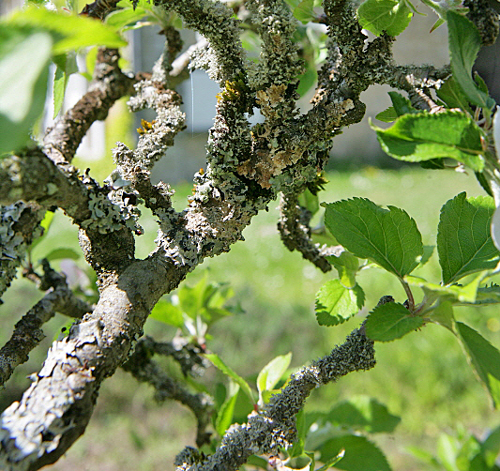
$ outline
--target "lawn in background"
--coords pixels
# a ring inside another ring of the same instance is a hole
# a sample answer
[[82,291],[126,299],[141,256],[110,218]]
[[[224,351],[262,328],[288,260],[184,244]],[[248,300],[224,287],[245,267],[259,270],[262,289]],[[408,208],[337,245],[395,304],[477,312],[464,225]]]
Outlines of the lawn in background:
[[[296,368],[327,353],[358,325],[381,296],[391,294],[399,303],[405,300],[404,292],[393,277],[376,268],[361,272],[359,282],[367,296],[365,312],[338,327],[319,327],[314,316],[314,295],[324,282],[335,276],[335,272],[324,274],[301,258],[300,254],[289,252],[280,241],[276,228],[278,201],[269,204],[269,212],[261,212],[244,232],[245,240],[236,244],[229,253],[206,261],[185,282],[193,285],[208,269],[210,279],[231,284],[245,313],[221,320],[213,328],[208,348],[219,354],[240,375],[251,378],[276,355],[293,352],[292,366]],[[428,326],[398,341],[376,345],[378,365],[369,372],[352,374],[338,382],[315,391],[308,402],[308,410],[329,410],[337,400],[360,394],[367,394],[386,404],[391,412],[402,417],[402,421],[392,437],[375,437],[387,454],[394,470],[419,470],[425,468],[405,452],[407,445],[416,445],[434,452],[436,439],[443,432],[450,432],[461,426],[480,434],[500,423],[500,414],[491,410],[489,398],[476,380],[455,339],[443,328]],[[173,403],[154,404],[150,387],[138,384],[122,371],[103,384],[94,416],[86,433],[52,469],[57,470],[152,471],[174,469],[172,462],[175,455],[184,445],[193,445],[195,422],[189,411]],[[449,171],[426,171],[414,167],[385,172],[374,168],[328,174],[329,183],[320,195],[322,201],[330,202],[355,196],[365,197],[381,205],[389,204],[403,208],[416,220],[425,244],[434,245],[440,206],[464,189],[471,196],[484,194],[473,176]],[[29,282],[19,279],[7,294],[0,312],[4,322],[0,337],[3,342],[9,337],[13,323],[41,296]],[[37,370],[51,342],[67,321],[59,314],[46,326],[47,339],[31,355],[31,360],[18,371],[2,393],[4,406],[28,385],[27,375]],[[477,329],[495,345],[500,347],[500,316],[496,307],[479,309],[459,309],[458,317]],[[63,241],[64,246],[79,250],[75,228],[60,213],[50,235],[37,247],[33,259],[39,259]],[[154,221],[146,215],[142,221],[147,235],[137,238],[138,256],[145,256],[153,249],[156,230]],[[145,330],[159,339],[170,340],[173,330],[154,320],[148,320]],[[438,282],[440,275],[436,253],[419,274]],[[175,203],[178,209],[184,207],[191,185],[178,188]],[[417,303],[421,294],[416,292]]]

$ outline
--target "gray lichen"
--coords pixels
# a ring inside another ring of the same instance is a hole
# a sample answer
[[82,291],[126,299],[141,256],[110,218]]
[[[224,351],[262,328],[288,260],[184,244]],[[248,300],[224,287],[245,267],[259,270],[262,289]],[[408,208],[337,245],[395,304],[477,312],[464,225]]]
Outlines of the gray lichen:
[[214,60],[215,67],[210,67],[212,77],[221,83],[232,79],[243,72],[243,59],[244,55],[239,37],[240,33],[237,20],[233,16],[232,10],[221,2],[209,0],[181,0],[173,2],[166,0],[155,0],[155,5],[161,5],[176,12],[181,16],[186,27],[197,31],[209,41]]
[[118,189],[111,189],[106,195],[99,192],[93,192],[89,193],[89,200],[88,207],[91,213],[91,217],[80,222],[80,226],[85,229],[95,231],[101,234],[107,234],[114,231],[118,231],[122,229],[124,225],[134,232],[141,233],[143,228],[137,223],[140,213],[134,200],[134,204],[130,204],[130,198],[136,195],[128,195],[122,187]]
[[[18,202],[7,206],[0,206],[0,298],[16,276],[17,270],[24,259],[27,247],[26,240],[22,233],[22,225],[20,221],[27,206],[23,201]],[[30,234],[30,240],[41,235],[42,229],[38,226],[34,233]]]

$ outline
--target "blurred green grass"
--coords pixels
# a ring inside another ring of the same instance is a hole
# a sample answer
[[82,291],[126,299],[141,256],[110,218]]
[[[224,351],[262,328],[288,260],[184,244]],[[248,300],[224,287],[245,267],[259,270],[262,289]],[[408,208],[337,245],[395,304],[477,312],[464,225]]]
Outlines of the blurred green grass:
[[[344,325],[328,328],[318,326],[314,316],[314,295],[325,281],[335,276],[334,271],[326,275],[283,246],[276,229],[278,202],[272,202],[268,212],[261,212],[244,232],[245,240],[237,243],[229,253],[208,260],[186,280],[193,285],[209,269],[210,280],[230,283],[246,313],[219,321],[211,330],[213,337],[208,346],[242,376],[254,377],[262,367],[276,355],[293,352],[292,366],[296,368],[327,353],[358,325],[382,295],[391,294],[399,303],[405,300],[404,292],[395,278],[378,269],[364,270],[358,278],[366,294],[366,310]],[[329,410],[337,400],[358,394],[367,394],[388,405],[391,412],[402,416],[402,422],[392,437],[375,437],[386,452],[394,469],[415,470],[424,468],[405,452],[405,446],[414,445],[433,451],[440,432],[450,432],[460,425],[478,434],[500,423],[500,415],[492,410],[487,394],[476,380],[456,340],[446,329],[431,325],[396,342],[376,345],[378,366],[369,372],[352,374],[338,382],[315,391],[309,401],[308,410]],[[173,470],[172,459],[186,445],[193,445],[195,421],[190,412],[171,402],[160,405],[153,403],[151,390],[120,371],[103,384],[97,408],[86,435],[52,469],[61,471],[69,469],[132,470]],[[483,194],[473,175],[444,171],[425,171],[414,167],[397,170],[381,170],[369,167],[354,172],[333,172],[328,174],[329,183],[320,195],[321,200],[328,202],[355,196],[366,197],[381,205],[393,205],[403,208],[416,220],[425,244],[434,245],[440,208],[446,201],[464,190],[471,196]],[[2,342],[10,336],[11,326],[41,295],[25,280],[18,280],[8,293],[0,311],[5,323],[0,335]],[[46,328],[47,338],[32,354],[29,362],[21,367],[2,394],[4,406],[28,385],[26,375],[36,370],[52,340],[66,320],[57,315]],[[457,316],[479,331],[495,345],[500,346],[500,317],[497,307],[487,307],[479,309],[458,309]],[[34,259],[40,258],[57,245],[78,249],[77,230],[59,213],[49,236],[35,248]],[[151,217],[144,216],[142,222],[147,234],[137,239],[137,255],[143,257],[154,248],[155,224]],[[154,320],[149,320],[144,330],[158,339],[170,340],[173,330]],[[436,252],[431,261],[416,274],[438,282],[440,275]],[[174,202],[178,210],[183,207],[192,185],[179,187]],[[415,293],[418,302],[421,293]]]

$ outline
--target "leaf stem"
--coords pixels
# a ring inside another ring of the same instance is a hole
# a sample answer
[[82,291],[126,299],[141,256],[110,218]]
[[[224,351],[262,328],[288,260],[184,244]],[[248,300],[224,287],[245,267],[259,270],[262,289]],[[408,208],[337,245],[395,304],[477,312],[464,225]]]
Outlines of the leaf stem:
[[409,285],[401,278],[399,278],[407,296],[408,304],[408,310],[413,314],[415,310],[415,303],[414,299],[413,294]]

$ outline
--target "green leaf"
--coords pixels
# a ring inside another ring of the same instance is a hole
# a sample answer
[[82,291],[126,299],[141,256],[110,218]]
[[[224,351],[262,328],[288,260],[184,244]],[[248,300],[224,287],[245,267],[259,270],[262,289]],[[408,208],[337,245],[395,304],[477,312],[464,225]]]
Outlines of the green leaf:
[[267,364],[260,372],[257,378],[257,387],[259,394],[259,402],[263,392],[274,389],[277,384],[286,372],[290,364],[292,356],[291,352],[285,355],[281,355],[276,357]]
[[237,400],[240,387],[239,385],[231,381],[230,382],[229,391],[228,396],[218,411],[216,420],[215,424],[215,428],[218,434],[222,437],[226,431],[233,422],[234,411]]
[[384,342],[394,340],[400,338],[409,333],[415,330],[423,325],[423,318],[411,316],[409,311],[403,305],[398,303],[390,302],[376,307],[369,315],[366,322],[366,334],[371,340]]
[[403,32],[409,24],[413,15],[412,11],[403,0],[366,0],[360,6],[357,12],[360,25],[374,34],[378,36],[384,32],[384,31],[391,36],[396,36]]
[[293,11],[293,16],[304,24],[306,24],[316,18],[313,10],[314,2],[313,0],[303,0],[298,3],[297,7]]
[[495,304],[500,302],[500,286],[496,285],[485,287],[480,287],[477,292],[476,304],[484,305],[487,304]]
[[399,116],[396,112],[393,106],[392,106],[379,113],[375,116],[375,118],[383,122],[385,122],[389,123],[395,121],[398,117]]
[[437,453],[443,467],[448,471],[460,471],[457,466],[456,459],[459,452],[459,443],[456,438],[446,434],[441,434],[438,440],[437,447]]
[[313,62],[312,65],[307,61],[305,72],[299,76],[299,84],[297,88],[297,93],[302,97],[313,87],[317,80],[318,75],[315,67]]
[[467,198],[464,191],[448,202],[441,208],[440,221],[438,227],[437,246],[442,273],[443,283],[447,285],[454,283],[466,275],[480,271],[494,268],[500,259],[500,254],[493,244],[490,231],[491,219],[495,209],[494,199],[486,195],[474,198]]
[[392,433],[401,420],[400,417],[390,414],[386,406],[379,402],[375,399],[368,396],[363,395],[361,396],[354,396],[347,400],[337,403],[324,418],[329,422],[338,426],[363,430],[369,433]]
[[448,300],[444,300],[441,302],[439,302],[431,312],[430,315],[430,319],[434,322],[446,328],[452,332],[454,332],[454,324],[453,303]]
[[446,299],[451,301],[455,304],[459,304],[464,303],[468,304],[477,302],[479,287],[484,278],[483,274],[480,274],[466,285],[450,285],[444,286],[440,284],[431,283],[416,277],[409,276],[405,277],[406,282],[411,286],[417,286],[424,290],[427,295],[434,294],[436,298],[439,297],[446,297]]
[[500,451],[500,426],[489,433],[488,437],[483,441],[482,446],[482,452],[485,459],[486,463],[490,468],[494,465]]
[[489,196],[494,196],[491,187],[490,182],[486,177],[483,172],[475,172],[475,176],[477,180],[480,185],[485,191]]
[[133,24],[144,18],[150,12],[148,12],[142,8],[138,7],[134,10],[131,6],[130,8],[122,9],[112,12],[106,16],[105,23],[117,29]]
[[359,269],[359,259],[352,254],[346,250],[342,250],[338,255],[331,255],[326,257],[329,262],[335,267],[338,272],[339,278],[341,283],[347,288],[354,288],[356,285],[356,279],[355,277]]
[[432,159],[420,162],[420,164],[421,168],[425,169],[436,170],[440,170],[445,168],[445,159],[441,159],[439,158],[437,159]]
[[204,354],[204,356],[216,366],[219,370],[238,384],[250,400],[252,404],[255,404],[254,396],[250,387],[246,381],[240,376],[236,373],[228,366],[227,366],[217,354],[212,353],[210,354]]
[[435,246],[428,245],[424,245],[423,248],[423,253],[419,261],[419,266],[423,266],[424,265],[428,262],[432,255],[434,251]]
[[81,254],[70,248],[58,248],[51,251],[44,257],[49,261],[64,259],[69,259],[76,260],[80,258]]
[[53,115],[53,119],[55,119],[62,107],[64,100],[65,92],[68,80],[68,76],[64,69],[57,67],[54,76],[53,90],[54,110]]
[[313,194],[309,189],[305,189],[299,196],[298,201],[301,206],[309,211],[313,216],[319,209],[319,203],[318,196]]
[[86,72],[88,80],[92,80],[92,77],[94,72],[96,61],[97,61],[98,47],[92,47],[92,48],[88,50],[85,61],[86,62],[86,66],[87,72]]
[[454,11],[448,11],[446,15],[448,26],[449,44],[451,64],[453,75],[455,79],[470,102],[477,106],[491,110],[495,103],[493,99],[478,86],[472,77],[472,69],[478,53],[481,47],[481,38],[479,33],[473,23],[464,16]]
[[496,154],[499,159],[500,157],[500,106],[498,106],[497,105],[495,114],[493,118],[492,134],[495,147]]
[[413,107],[410,100],[404,97],[400,94],[396,92],[388,92],[389,95],[393,104],[393,107],[398,117],[407,114],[415,114],[419,112],[415,109]]
[[442,471],[442,467],[438,460],[429,452],[420,448],[412,446],[405,447],[405,449],[418,459],[437,470]]
[[[327,471],[341,460],[345,455],[345,449],[342,449],[339,453],[326,461],[323,466],[322,466],[315,471]],[[309,470],[314,470],[314,465],[311,469]]]
[[296,430],[297,428],[296,440],[291,447],[287,449],[287,452],[290,457],[295,457],[304,454],[305,443],[305,439],[309,428],[306,422],[304,410],[303,409],[298,412],[296,416]]
[[338,279],[327,281],[320,289],[317,294],[315,306],[316,316],[319,324],[329,326],[341,324],[357,313],[363,307],[365,298],[364,293],[361,287],[357,285],[352,288],[346,288]]
[[30,141],[30,131],[35,122],[41,115],[44,108],[47,88],[48,70],[52,45],[52,39],[48,34],[41,32],[34,32],[29,29],[23,30],[5,25],[0,23],[0,154],[20,149]]
[[392,206],[385,210],[367,199],[355,198],[326,205],[325,218],[325,225],[341,245],[358,257],[368,259],[376,263],[390,272],[395,274],[401,278],[412,271],[418,264],[417,260],[423,253],[423,247],[421,237],[414,220],[403,210]]
[[325,462],[336,457],[343,450],[345,450],[344,457],[335,464],[335,468],[348,471],[392,471],[386,458],[379,448],[363,436],[350,435],[346,434],[329,440],[320,447],[320,461]]
[[191,287],[185,284],[182,285],[178,291],[179,307],[186,315],[193,319],[195,319],[202,309],[204,302],[204,296],[206,295],[207,285],[207,273],[206,271],[203,277],[195,286]]
[[73,73],[77,72],[78,68],[76,62],[76,55],[72,52],[58,56],[53,59],[57,67],[55,73],[53,86],[54,104],[54,109],[53,118],[55,118],[59,113],[64,102],[65,93],[69,77]]
[[456,322],[457,331],[463,344],[469,359],[478,376],[486,386],[492,398],[495,408],[499,404],[500,398],[500,352],[485,339],[475,330],[460,322]]
[[161,299],[155,306],[150,314],[150,318],[181,329],[184,325],[184,320],[182,311],[178,307],[163,299]]
[[450,76],[444,83],[436,92],[437,96],[450,108],[458,108],[464,111],[467,111],[471,116],[472,113],[466,96],[460,87],[457,83],[453,76]]
[[52,51],[54,55],[62,54],[77,49],[89,46],[98,45],[116,48],[124,46],[127,44],[113,28],[93,19],[82,16],[72,15],[67,15],[41,8],[31,6],[25,9],[17,11],[5,20],[0,23],[0,30],[5,24],[20,27],[35,27],[43,30],[50,34],[54,42]]
[[46,211],[46,212],[43,219],[39,225],[43,228],[43,232],[41,236],[34,240],[29,249],[30,252],[33,252],[34,248],[47,236],[48,232],[49,229],[53,221],[55,214],[55,212],[51,211]]
[[268,460],[261,457],[255,455],[251,455],[247,460],[247,462],[249,465],[263,469],[266,471],[268,470]]
[[438,158],[452,158],[463,163],[476,171],[481,171],[484,167],[483,150],[481,140],[482,132],[471,117],[464,113],[451,110],[436,114],[424,113],[402,115],[389,129],[384,129],[371,125],[372,129],[376,130],[378,140],[384,152],[396,159],[404,161],[417,162]]

